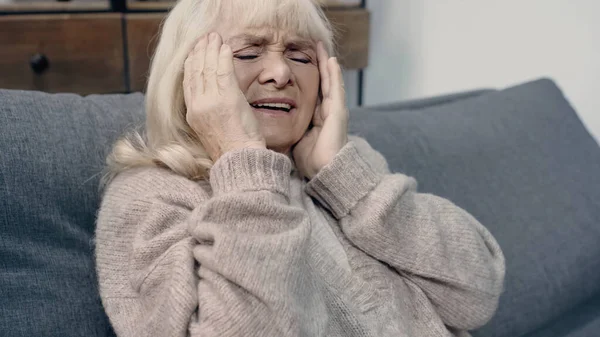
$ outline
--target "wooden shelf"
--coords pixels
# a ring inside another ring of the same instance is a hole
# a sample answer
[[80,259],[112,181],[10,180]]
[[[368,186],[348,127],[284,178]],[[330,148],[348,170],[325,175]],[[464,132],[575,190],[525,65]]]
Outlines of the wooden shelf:
[[[38,1],[0,4],[0,57],[0,88],[38,90],[50,92],[102,93],[142,91],[145,87],[151,57],[156,46],[161,22],[176,2],[172,1],[128,1],[115,6],[127,6],[124,13],[111,8],[111,1],[89,0],[75,0],[64,2],[50,0]],[[369,12],[360,6],[360,0],[319,0],[327,17],[334,27],[337,52],[340,62],[345,69],[362,69],[368,65],[369,28]]]
[[[76,92],[81,94],[119,92],[124,92],[128,89],[124,80],[125,76],[124,47],[122,33],[122,13],[73,14],[61,13],[62,14],[10,15],[0,17],[0,54],[0,88],[34,90],[53,92]],[[34,56],[43,59],[45,64],[37,72],[31,63]]]
[[[145,1],[127,0],[127,9],[135,11],[145,11],[149,10],[158,11],[168,11],[175,5],[175,1]],[[317,0],[324,8],[359,8],[361,0]]]
[[155,11],[168,11],[174,6],[176,2],[172,1],[142,1],[128,0],[127,3],[127,9],[135,11],[146,11],[150,10]]
[[359,0],[316,0],[324,7],[360,7],[361,1]]
[[[4,3],[0,4],[0,14],[36,12],[84,12],[107,11],[111,10],[109,1],[56,1],[49,0],[45,1],[18,2],[8,3]],[[135,11],[168,11],[175,5],[176,1],[143,1],[127,0],[127,9]],[[354,8],[359,7],[361,0],[318,0],[324,8]]]
[[7,4],[7,3],[0,4],[0,14],[5,13],[7,14],[21,12],[92,12],[96,11],[101,12],[110,10],[110,5],[109,1],[87,1],[83,2],[73,1],[64,2],[52,1],[34,1],[30,2],[20,2]]

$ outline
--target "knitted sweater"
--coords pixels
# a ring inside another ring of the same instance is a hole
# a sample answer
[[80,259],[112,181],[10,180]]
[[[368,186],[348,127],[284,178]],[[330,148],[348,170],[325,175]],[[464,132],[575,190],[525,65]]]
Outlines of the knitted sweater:
[[353,139],[309,182],[302,181],[294,172],[287,156],[268,150],[247,149],[226,153],[212,167],[209,181],[195,182],[161,168],[138,168],[119,174],[107,187],[99,214],[96,233],[96,256],[101,300],[118,336],[468,336],[466,331],[484,325],[496,310],[505,272],[504,257],[495,239],[475,218],[446,199],[416,192],[416,181],[402,174],[389,174],[385,160],[362,139]]

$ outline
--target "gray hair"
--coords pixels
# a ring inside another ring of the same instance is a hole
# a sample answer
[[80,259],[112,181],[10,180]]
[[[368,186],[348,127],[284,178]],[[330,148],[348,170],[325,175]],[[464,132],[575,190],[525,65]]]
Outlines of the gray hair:
[[103,181],[105,185],[118,173],[131,168],[149,166],[164,167],[191,180],[199,180],[206,179],[213,162],[186,121],[186,110],[183,92],[183,72],[185,59],[199,37],[207,34],[222,22],[232,22],[243,27],[275,27],[295,32],[300,37],[323,42],[330,55],[334,55],[333,33],[330,25],[319,5],[317,0],[179,0],[161,25],[160,39],[151,62],[150,74],[147,85],[145,106],[146,110],[146,133],[131,132],[117,141],[107,159],[108,172]]

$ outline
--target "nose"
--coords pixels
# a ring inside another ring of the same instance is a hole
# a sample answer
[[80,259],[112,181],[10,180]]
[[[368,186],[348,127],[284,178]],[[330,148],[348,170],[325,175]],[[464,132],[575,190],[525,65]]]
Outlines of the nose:
[[272,54],[263,59],[263,69],[259,77],[259,82],[262,84],[272,84],[276,87],[280,89],[293,84],[292,73],[289,65],[287,61],[284,56],[280,53],[270,53]]

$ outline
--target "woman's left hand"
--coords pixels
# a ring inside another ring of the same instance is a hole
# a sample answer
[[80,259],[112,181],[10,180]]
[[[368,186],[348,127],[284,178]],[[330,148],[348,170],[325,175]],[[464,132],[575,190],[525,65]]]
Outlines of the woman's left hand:
[[347,142],[348,124],[348,110],[345,103],[345,93],[341,68],[336,57],[330,57],[320,41],[317,46],[318,63],[321,81],[322,102],[318,104],[314,113],[312,123],[313,127],[307,131],[303,137],[296,145],[293,151],[294,160],[300,172],[309,179],[313,178],[321,169],[332,161],[335,156]]

